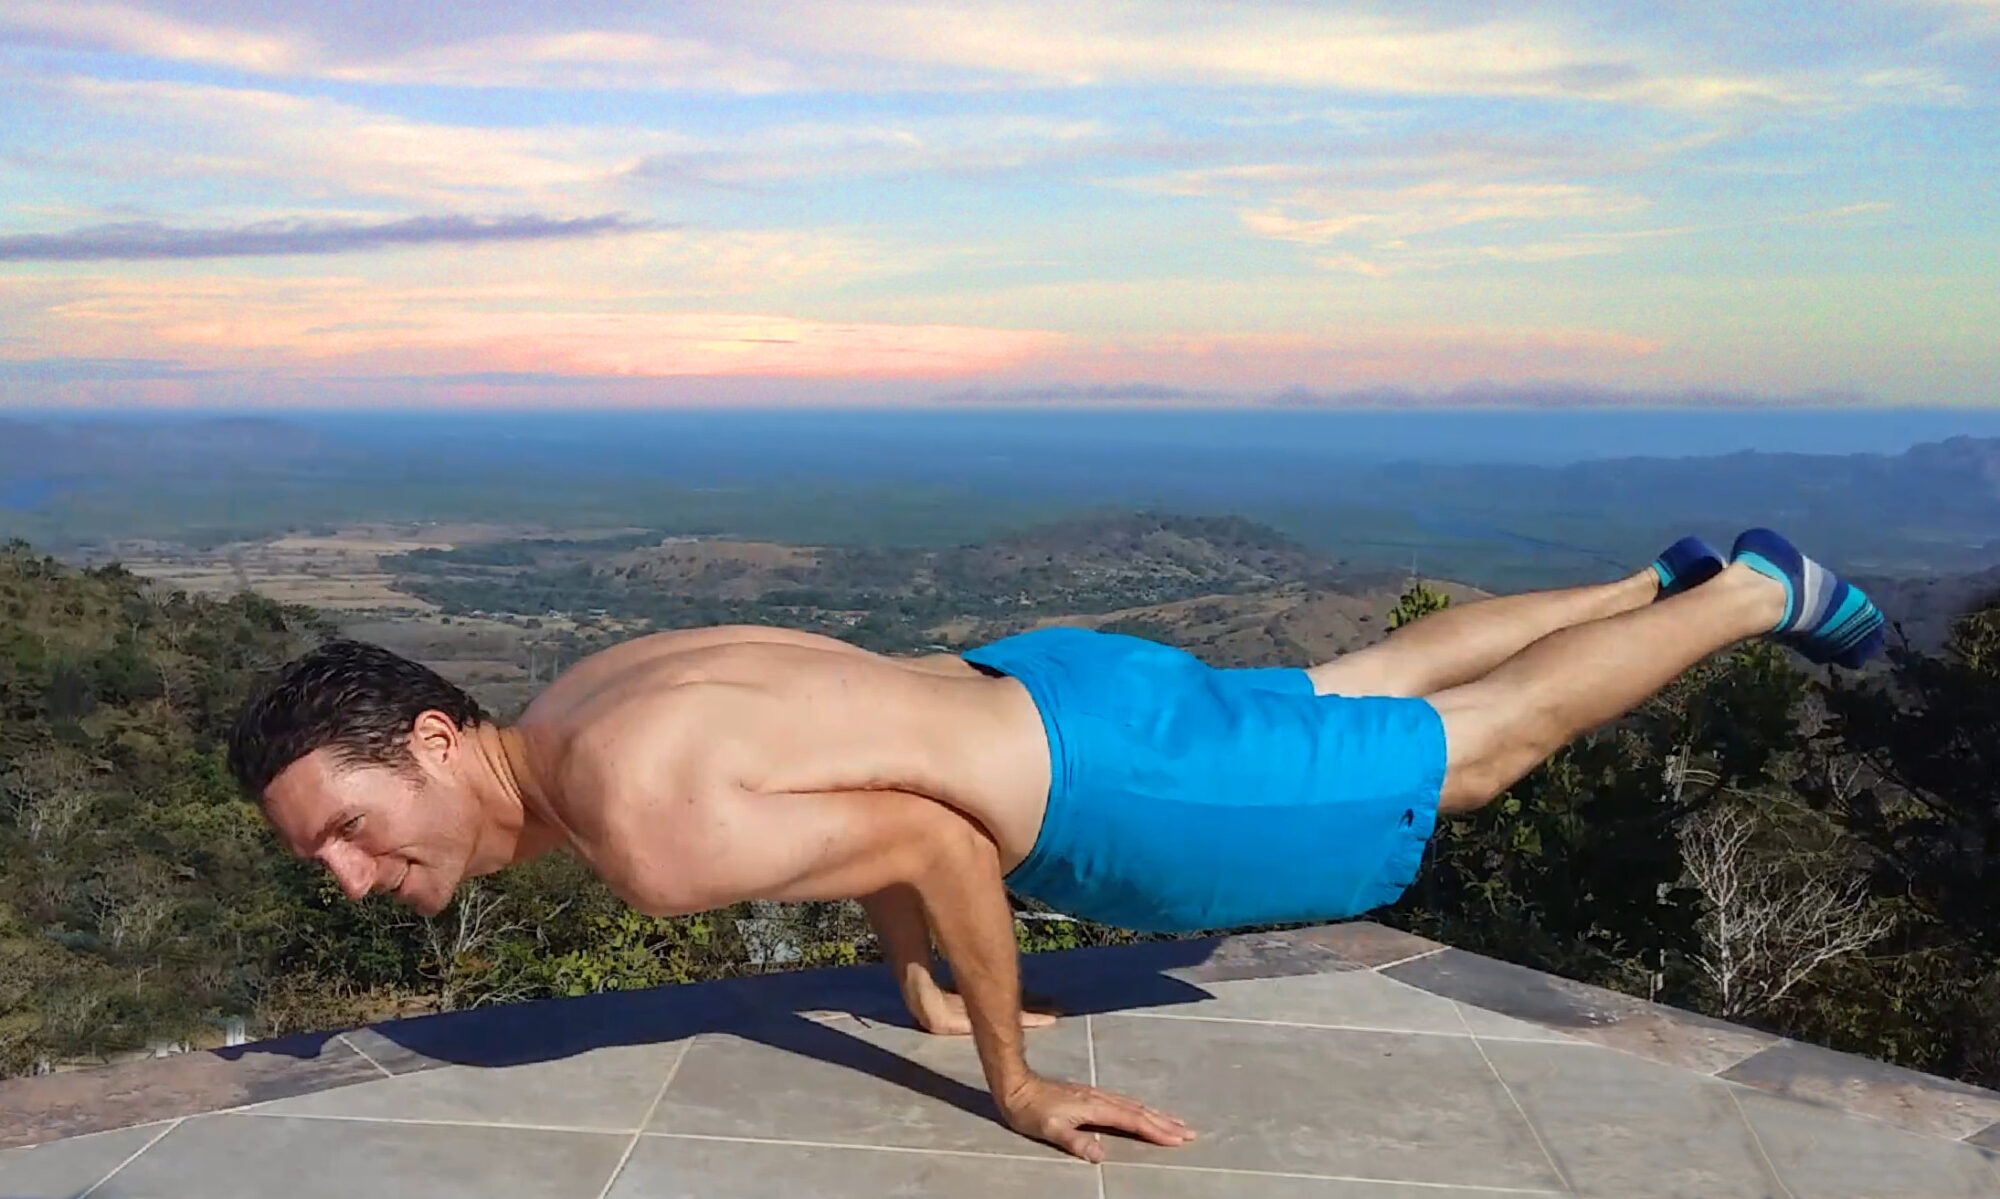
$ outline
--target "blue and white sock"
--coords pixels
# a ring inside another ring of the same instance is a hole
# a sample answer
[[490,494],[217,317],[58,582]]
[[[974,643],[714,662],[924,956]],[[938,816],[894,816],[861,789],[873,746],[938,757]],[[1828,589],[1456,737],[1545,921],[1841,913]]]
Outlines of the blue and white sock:
[[1856,669],[1884,645],[1884,617],[1864,593],[1822,565],[1800,553],[1787,539],[1768,529],[1757,528],[1742,532],[1733,546],[1731,558],[1785,584],[1787,599],[1785,615],[1766,636],[1795,648],[1815,664],[1834,663]]
[[1650,566],[1661,582],[1657,600],[1679,594],[1712,578],[1724,568],[1725,561],[1720,553],[1699,537],[1686,537],[1676,542],[1660,554]]

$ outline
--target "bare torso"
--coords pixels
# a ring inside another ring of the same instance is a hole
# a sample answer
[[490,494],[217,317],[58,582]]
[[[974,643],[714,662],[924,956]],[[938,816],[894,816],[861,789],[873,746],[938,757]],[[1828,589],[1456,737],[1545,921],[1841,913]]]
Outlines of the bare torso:
[[533,821],[583,855],[614,889],[631,898],[648,882],[630,875],[674,861],[680,870],[700,867],[671,847],[699,844],[705,832],[727,822],[709,809],[711,796],[884,791],[912,792],[949,806],[986,830],[1008,870],[1030,853],[1041,825],[1049,782],[1048,748],[1038,712],[1024,687],[1011,679],[988,676],[953,655],[901,659],[867,652],[830,637],[754,626],[728,626],[658,634],[617,645],[577,664],[534,700],[517,724],[516,769]]

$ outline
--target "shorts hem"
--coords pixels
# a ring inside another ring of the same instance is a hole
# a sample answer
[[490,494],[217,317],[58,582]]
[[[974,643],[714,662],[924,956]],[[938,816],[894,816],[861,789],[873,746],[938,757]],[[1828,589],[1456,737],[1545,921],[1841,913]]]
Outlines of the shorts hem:
[[1029,664],[1017,661],[1003,661],[984,655],[981,647],[963,652],[960,657],[969,663],[996,672],[1021,684],[1028,692],[1036,708],[1045,735],[1050,780],[1044,811],[1035,840],[1025,858],[1003,876],[1003,884],[1025,896],[1044,902],[1034,894],[1034,877],[1043,868],[1055,837],[1053,833],[1070,793],[1067,743],[1055,714],[1058,702],[1040,671]]

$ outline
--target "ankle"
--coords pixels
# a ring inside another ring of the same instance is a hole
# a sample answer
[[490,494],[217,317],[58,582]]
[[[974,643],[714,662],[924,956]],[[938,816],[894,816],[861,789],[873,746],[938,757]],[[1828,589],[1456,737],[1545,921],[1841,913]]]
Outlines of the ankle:
[[1788,605],[1787,590],[1783,582],[1742,562],[1733,562],[1712,580],[1735,599],[1737,608],[1743,612],[1746,625],[1759,634],[1774,630],[1785,620]]

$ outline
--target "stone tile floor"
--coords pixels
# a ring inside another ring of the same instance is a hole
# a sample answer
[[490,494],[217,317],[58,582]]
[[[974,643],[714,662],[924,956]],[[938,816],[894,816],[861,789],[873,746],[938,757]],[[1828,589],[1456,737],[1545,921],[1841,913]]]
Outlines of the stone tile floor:
[[2000,1095],[1777,1039],[1354,923],[1304,931],[1037,956],[1026,963],[1027,984],[1072,1014],[1029,1039],[1037,1069],[1122,1090],[1191,1121],[1202,1138],[1173,1151],[1107,1137],[1109,1162],[1096,1168],[1008,1132],[990,1106],[970,1041],[928,1037],[909,1027],[880,968],[808,973],[462,1013],[82,1074],[0,1083],[0,1199],[402,1195],[527,1199],[777,1196],[1256,1197],[1260,1199],[1471,1199],[1510,1195],[1810,1199],[1999,1196]]

